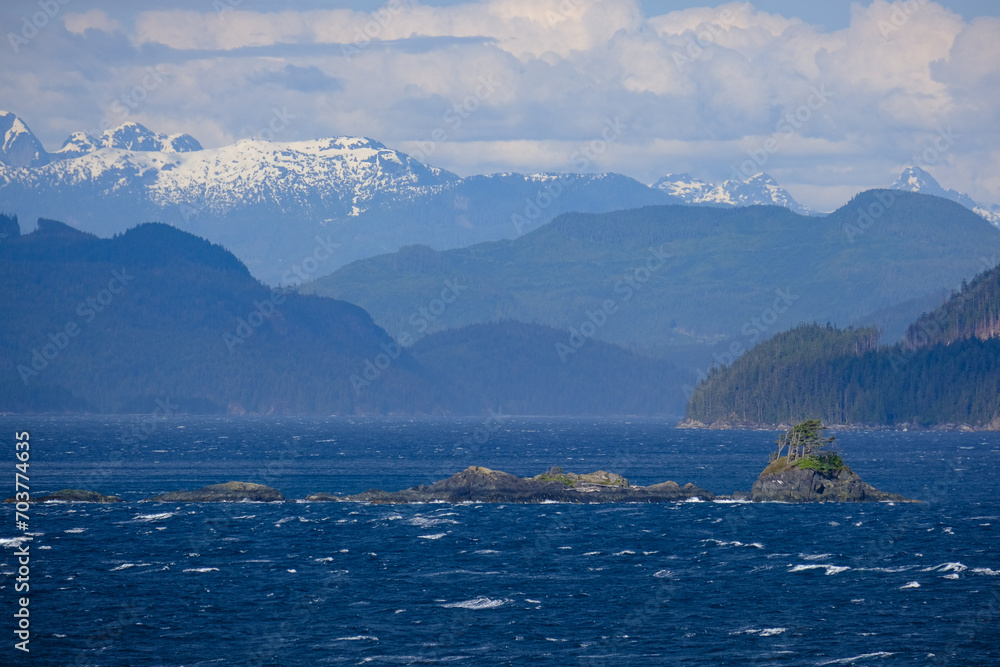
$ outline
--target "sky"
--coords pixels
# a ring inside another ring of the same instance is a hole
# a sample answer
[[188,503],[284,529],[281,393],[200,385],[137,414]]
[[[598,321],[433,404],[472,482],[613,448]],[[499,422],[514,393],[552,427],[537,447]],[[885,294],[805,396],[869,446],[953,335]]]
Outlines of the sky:
[[262,0],[106,0],[6,0],[0,10],[0,108],[18,114],[50,150],[57,150],[72,131],[97,132],[132,120],[158,132],[191,134],[209,149],[249,137],[280,142],[336,136],[366,136],[460,175],[501,172],[619,172],[649,184],[669,173],[687,173],[713,183],[766,171],[802,203],[819,210],[833,210],[861,190],[889,185],[904,167],[915,165],[930,171],[942,184],[989,203],[1000,202],[1000,6],[995,0],[823,1],[762,0],[721,4],[643,0],[431,0],[266,2]]

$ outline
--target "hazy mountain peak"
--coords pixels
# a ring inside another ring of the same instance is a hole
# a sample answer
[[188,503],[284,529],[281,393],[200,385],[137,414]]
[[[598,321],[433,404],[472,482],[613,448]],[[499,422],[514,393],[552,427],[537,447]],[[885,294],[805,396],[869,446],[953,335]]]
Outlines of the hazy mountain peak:
[[41,143],[28,127],[16,114],[5,111],[0,111],[0,138],[3,142],[0,146],[0,164],[15,167],[32,167],[44,165],[50,160]]
[[76,131],[69,136],[63,143],[60,149],[55,152],[55,154],[67,157],[73,157],[91,152],[99,148],[99,143],[97,139],[85,132],[81,131]]
[[788,208],[798,213],[806,215],[815,214],[811,210],[801,205],[768,174],[759,171],[744,181],[736,180],[728,180],[720,184],[713,184],[693,177],[686,173],[666,175],[651,186],[681,200],[685,203],[724,206],[776,205]]
[[931,195],[951,200],[975,212],[996,226],[1000,226],[1000,205],[981,203],[974,200],[968,194],[944,187],[927,171],[917,166],[912,166],[904,169],[896,181],[892,184],[891,189]]
[[185,134],[166,135],[161,133],[155,133],[139,123],[129,121],[116,128],[105,131],[98,140],[99,147],[120,149],[134,151],[172,153],[199,151],[203,148],[198,141],[189,135]]
[[944,190],[932,175],[920,167],[913,166],[904,169],[897,180],[891,187],[891,189],[904,190],[915,192],[923,192],[926,194],[930,194],[929,190],[943,192]]

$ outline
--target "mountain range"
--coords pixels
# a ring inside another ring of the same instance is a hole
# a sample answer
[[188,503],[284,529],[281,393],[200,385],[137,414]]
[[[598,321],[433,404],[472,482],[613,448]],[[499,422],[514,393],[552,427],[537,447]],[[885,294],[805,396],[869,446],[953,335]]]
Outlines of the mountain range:
[[667,362],[651,360],[608,343],[595,343],[566,363],[550,352],[563,333],[528,323],[495,323],[425,337],[408,350],[394,340],[359,307],[341,301],[270,288],[255,280],[240,261],[223,248],[161,223],[145,223],[106,240],[43,218],[34,232],[21,236],[16,219],[0,215],[0,308],[9,315],[0,326],[0,412],[199,413],[312,414],[499,414],[600,415],[680,415],[685,401],[677,386],[695,379]]
[[[392,335],[427,333],[501,319],[533,322],[585,337],[625,345],[693,370],[735,356],[777,332],[811,321],[878,325],[890,341],[901,338],[907,324],[977,272],[1000,263],[1000,230],[956,203],[932,196],[887,190],[865,192],[827,217],[805,217],[781,207],[712,208],[684,206],[655,206],[603,214],[567,214],[515,240],[484,243],[461,249],[437,251],[425,246],[408,246],[398,252],[355,262],[299,288],[303,291],[361,304]],[[464,286],[462,296],[427,318],[419,314],[449,280]]]
[[[62,220],[81,230],[104,236],[123,232],[139,221],[160,221],[190,232],[233,250],[256,277],[270,284],[294,285],[327,274],[352,261],[394,251],[408,244],[424,244],[439,250],[464,247],[482,242],[518,238],[566,212],[602,213],[650,205],[679,204],[733,208],[754,205],[778,205],[803,214],[812,214],[765,173],[716,185],[683,174],[666,176],[650,186],[619,174],[498,174],[463,177],[428,165],[369,138],[345,137],[289,142],[247,140],[207,150],[188,134],[164,135],[130,122],[96,136],[75,131],[58,150],[49,153],[20,117],[0,111],[0,209],[19,216],[31,228],[38,217]],[[955,193],[956,201],[999,223],[1000,212]],[[948,193],[924,172],[919,181],[904,180],[907,189]]]

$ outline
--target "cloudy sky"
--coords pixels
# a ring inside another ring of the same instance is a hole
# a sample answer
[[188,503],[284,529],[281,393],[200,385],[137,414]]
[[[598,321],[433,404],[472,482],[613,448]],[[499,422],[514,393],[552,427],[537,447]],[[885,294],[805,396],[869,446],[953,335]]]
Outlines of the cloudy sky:
[[95,131],[133,119],[158,132],[189,132],[208,148],[251,136],[283,142],[339,135],[365,135],[462,175],[503,171],[616,171],[648,183],[674,171],[717,182],[750,170],[769,172],[804,204],[823,210],[834,209],[860,190],[890,184],[903,167],[916,163],[942,182],[984,201],[1000,203],[1000,3],[993,0],[924,0],[809,3],[781,0],[718,4],[645,0],[432,0],[267,2],[263,0],[109,0],[5,0],[0,15],[6,37],[0,48],[0,107],[18,114],[52,151],[74,130]]

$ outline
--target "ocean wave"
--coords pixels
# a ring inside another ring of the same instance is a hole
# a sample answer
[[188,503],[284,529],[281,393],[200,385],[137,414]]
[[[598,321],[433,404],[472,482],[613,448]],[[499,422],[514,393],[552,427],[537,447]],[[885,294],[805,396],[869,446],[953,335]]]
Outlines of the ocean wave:
[[838,659],[817,663],[817,667],[821,667],[827,665],[832,665],[843,664],[848,665],[856,662],[873,658],[878,658],[889,657],[895,654],[891,652],[879,651],[879,652],[864,654],[848,658]]
[[435,534],[421,535],[417,537],[420,539],[435,540],[440,539],[446,536],[446,533],[437,533],[439,534]]
[[64,533],[71,534],[79,534],[84,532],[88,529],[84,528],[71,528],[73,529],[68,529],[64,531]]
[[144,522],[150,522],[162,520],[175,516],[176,512],[164,512],[166,513],[146,514],[140,514],[133,517],[133,521]]
[[762,629],[756,628],[751,628],[734,632],[729,634],[735,635],[748,634],[753,634],[762,637],[768,637],[780,635],[787,631],[787,628],[781,627],[776,627],[772,628],[766,628]]
[[743,543],[739,541],[724,541],[711,538],[700,541],[703,543],[713,543],[719,546],[752,547],[750,548],[764,549],[764,545],[758,542],[750,543]]
[[921,587],[919,583],[915,581],[912,581],[900,587],[900,590],[920,588]]
[[361,640],[379,641],[378,637],[367,635],[355,635],[357,636],[344,637],[340,637],[335,639],[334,641],[363,641]]
[[656,572],[653,576],[656,578],[666,578],[673,579],[677,577],[674,572],[670,570],[661,570]]
[[21,546],[24,541],[29,541],[29,537],[0,538],[0,546],[7,548],[17,548]]
[[512,601],[508,599],[493,599],[486,597],[477,597],[466,601],[445,604],[440,606],[447,608],[456,608],[473,610],[496,609]]
[[406,522],[406,523],[423,528],[431,527],[443,524],[457,525],[460,522],[451,519],[435,517],[433,518],[417,515]]
[[971,570],[973,573],[988,576],[996,576],[1000,575],[1000,570],[995,570],[988,568],[975,568]]
[[817,569],[826,569],[825,575],[830,576],[835,575],[851,569],[849,566],[837,566],[830,564],[811,564],[805,565],[801,564],[795,566],[789,571],[790,573],[806,571]]
[[948,562],[940,565],[920,570],[923,572],[937,572],[942,573],[951,572],[960,573],[965,571],[969,568],[960,562]]
[[823,560],[828,559],[832,557],[832,554],[827,553],[823,554],[807,555],[800,552],[799,557],[806,561]]
[[219,571],[219,568],[209,567],[205,567],[201,568],[191,568],[185,569],[181,572],[189,573],[187,572],[198,573],[205,573],[215,571]]
[[879,568],[881,567],[869,568],[855,568],[859,571],[866,571],[886,573],[898,573],[911,570],[917,567],[916,565],[908,565],[910,566],[887,567]]
[[128,563],[124,563],[108,571],[114,572],[120,571],[134,567],[147,567],[150,565],[146,564]]

